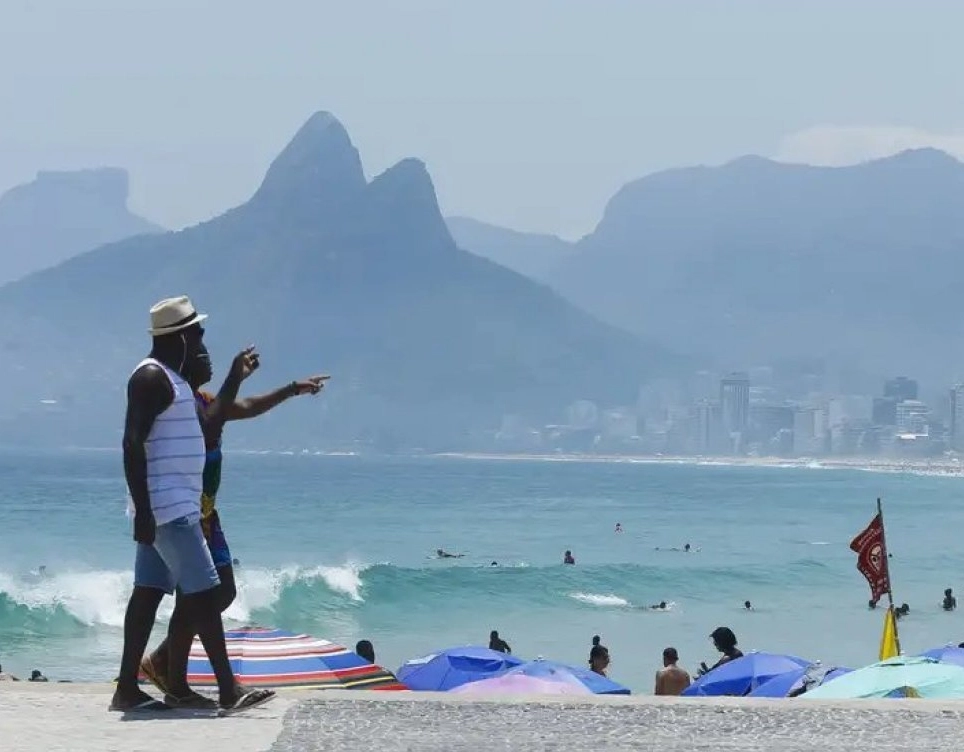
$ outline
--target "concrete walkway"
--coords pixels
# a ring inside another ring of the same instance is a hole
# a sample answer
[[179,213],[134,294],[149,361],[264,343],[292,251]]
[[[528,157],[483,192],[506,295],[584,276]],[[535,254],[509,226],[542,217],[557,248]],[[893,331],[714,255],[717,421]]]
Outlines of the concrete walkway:
[[537,698],[488,701],[428,693],[326,692],[285,692],[266,706],[228,718],[216,718],[209,714],[180,712],[158,713],[139,718],[106,712],[112,687],[102,685],[14,684],[0,684],[0,748],[5,752],[285,752],[313,752],[317,750],[439,751],[462,750],[630,750],[788,752],[927,750],[931,752],[958,752],[964,749],[964,703],[899,700],[848,702],[721,700],[683,700],[647,697],[599,698]]

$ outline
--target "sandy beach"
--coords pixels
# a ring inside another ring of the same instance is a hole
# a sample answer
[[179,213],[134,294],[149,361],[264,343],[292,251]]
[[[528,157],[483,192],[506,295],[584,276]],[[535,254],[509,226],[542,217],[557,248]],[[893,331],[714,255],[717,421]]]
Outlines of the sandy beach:
[[319,750],[597,750],[740,750],[744,752],[774,752],[853,749],[957,751],[964,731],[964,703],[911,700],[829,702],[729,699],[706,700],[645,697],[507,698],[483,701],[436,693],[388,693],[353,691],[287,691],[262,708],[228,718],[178,712],[126,716],[106,711],[112,686],[94,684],[9,684],[0,685],[0,736],[3,752],[154,752],[160,750],[191,752],[312,752]]

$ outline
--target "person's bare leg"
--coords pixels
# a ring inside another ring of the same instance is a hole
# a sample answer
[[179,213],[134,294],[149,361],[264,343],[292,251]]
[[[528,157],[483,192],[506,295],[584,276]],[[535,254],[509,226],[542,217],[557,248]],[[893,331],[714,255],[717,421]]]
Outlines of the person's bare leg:
[[163,591],[135,585],[125,614],[124,629],[124,645],[117,685],[111,704],[112,708],[120,710],[135,707],[152,699],[138,684],[138,675],[141,659],[147,647],[156,616],[157,609],[164,595]]
[[[195,627],[182,603],[182,596],[179,594],[168,632],[168,636],[151,657],[156,666],[163,666],[171,692],[180,697],[191,691],[187,681],[187,668],[195,631]],[[221,614],[229,607],[236,596],[236,588],[233,569],[230,565],[217,568],[220,584],[216,589],[215,599]]]
[[187,663],[195,632],[190,610],[184,603],[185,596],[178,592],[174,610],[170,619],[167,636],[150,657],[155,670],[163,680],[168,692],[175,697],[186,697],[193,693],[187,682]]

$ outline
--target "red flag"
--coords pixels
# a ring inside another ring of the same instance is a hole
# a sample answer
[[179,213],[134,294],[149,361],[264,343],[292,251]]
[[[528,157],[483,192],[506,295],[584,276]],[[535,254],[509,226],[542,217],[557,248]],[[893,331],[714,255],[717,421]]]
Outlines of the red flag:
[[887,555],[884,539],[884,531],[882,518],[879,513],[872,521],[869,526],[854,538],[850,544],[850,548],[858,554],[857,568],[866,578],[871,589],[872,600],[875,604],[881,596],[891,591]]

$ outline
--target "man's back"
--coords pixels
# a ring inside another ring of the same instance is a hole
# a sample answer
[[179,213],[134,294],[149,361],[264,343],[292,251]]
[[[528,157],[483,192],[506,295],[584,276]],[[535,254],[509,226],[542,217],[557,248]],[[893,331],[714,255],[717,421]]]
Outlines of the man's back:
[[678,696],[691,684],[690,674],[676,664],[672,664],[659,670],[656,675],[655,694],[657,695]]

